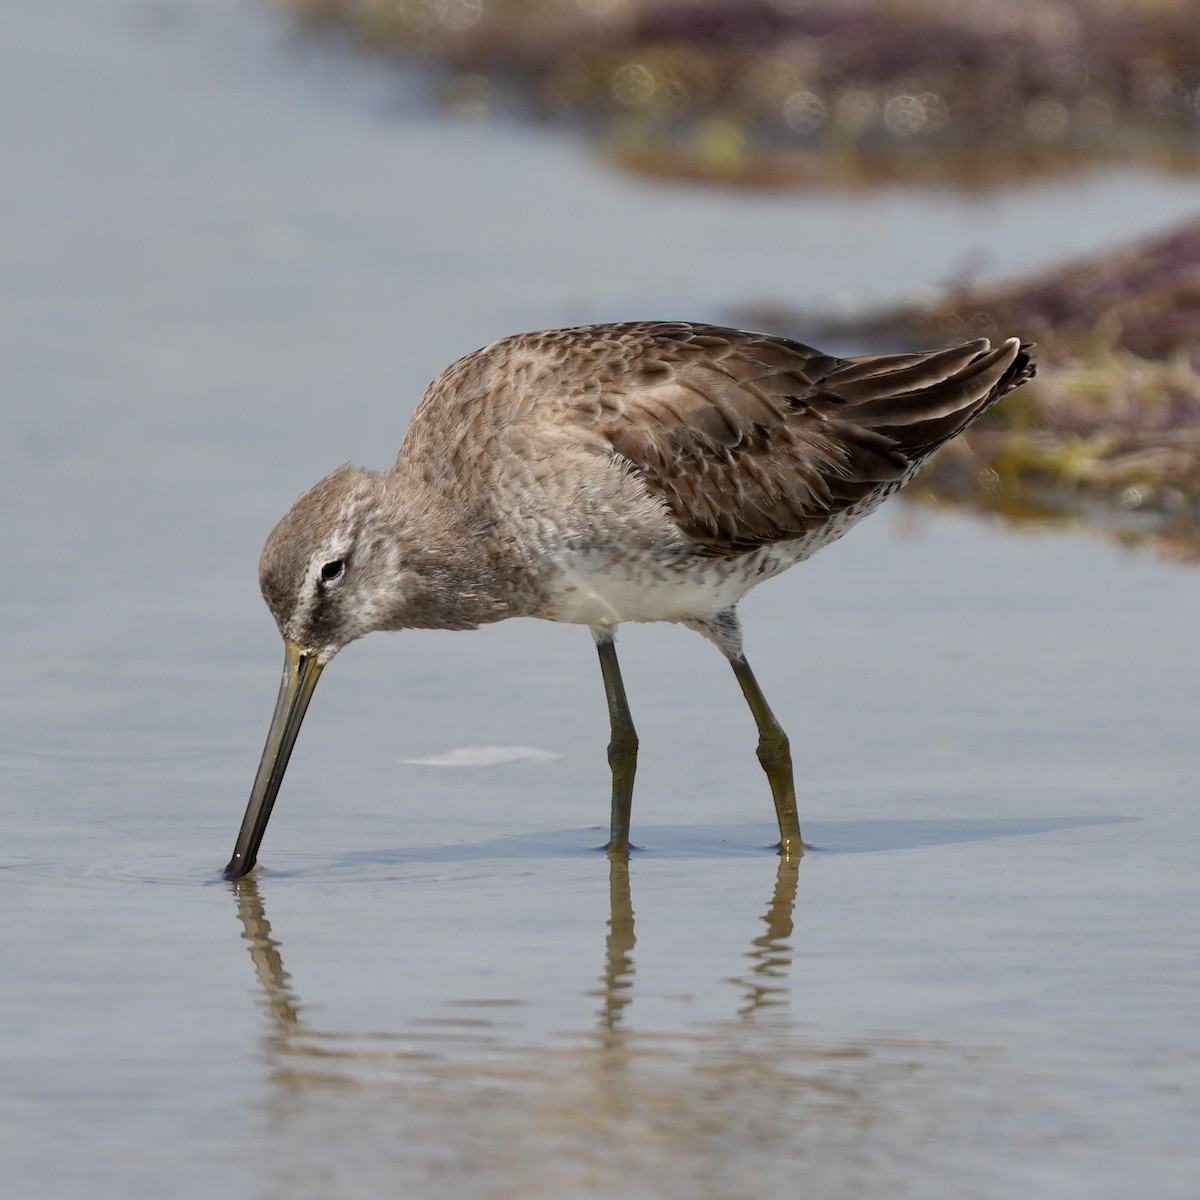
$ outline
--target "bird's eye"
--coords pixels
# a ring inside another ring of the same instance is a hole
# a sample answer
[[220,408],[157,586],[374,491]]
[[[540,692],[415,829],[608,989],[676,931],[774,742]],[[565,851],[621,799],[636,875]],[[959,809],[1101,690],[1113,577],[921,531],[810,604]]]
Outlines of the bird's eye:
[[345,560],[340,559],[328,562],[323,565],[321,569],[321,578],[323,582],[333,582],[339,579],[344,573],[346,565]]

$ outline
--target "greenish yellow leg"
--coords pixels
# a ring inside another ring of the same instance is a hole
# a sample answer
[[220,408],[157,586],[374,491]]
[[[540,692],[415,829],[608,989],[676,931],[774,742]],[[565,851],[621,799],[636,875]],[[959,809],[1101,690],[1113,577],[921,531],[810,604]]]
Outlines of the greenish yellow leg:
[[743,658],[730,658],[731,665],[756,722],[759,733],[757,756],[768,778],[774,801],[781,838],[778,848],[782,857],[791,859],[803,856],[804,848],[799,823],[789,739],[772,712],[747,661]]
[[638,740],[629,708],[613,641],[598,639],[596,643],[603,675],[611,727],[611,738],[608,748],[608,760],[612,774],[612,797],[609,842],[605,848],[610,859],[627,860],[630,847],[630,823],[633,788],[637,762]]

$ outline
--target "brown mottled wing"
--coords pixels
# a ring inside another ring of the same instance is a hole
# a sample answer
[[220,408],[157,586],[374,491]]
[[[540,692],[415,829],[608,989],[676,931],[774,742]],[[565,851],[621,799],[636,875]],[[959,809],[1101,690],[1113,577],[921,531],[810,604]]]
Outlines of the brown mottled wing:
[[1034,373],[1030,354],[1013,339],[995,350],[983,339],[940,351],[839,360],[789,340],[705,326],[628,326],[627,357],[618,365],[610,355],[598,430],[666,504],[683,531],[718,554],[736,553],[771,542],[802,537],[846,509],[869,507],[900,486],[937,447],[959,433],[1004,394],[1023,383]]

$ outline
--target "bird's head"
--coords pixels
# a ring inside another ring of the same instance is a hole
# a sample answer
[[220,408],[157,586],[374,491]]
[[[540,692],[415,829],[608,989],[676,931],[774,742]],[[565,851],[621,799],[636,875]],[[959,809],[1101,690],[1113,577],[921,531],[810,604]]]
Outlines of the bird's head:
[[277,702],[235,850],[224,877],[238,880],[252,869],[303,718],[323,668],[346,644],[373,630],[388,627],[389,600],[403,587],[403,572],[397,572],[398,539],[386,536],[387,484],[385,475],[344,465],[301,496],[268,537],[260,559],[260,588],[285,641],[285,663]]
[[314,656],[322,667],[349,642],[391,623],[397,580],[397,542],[383,531],[387,500],[384,475],[344,465],[303,494],[274,528],[263,547],[259,567],[260,588],[283,637]]

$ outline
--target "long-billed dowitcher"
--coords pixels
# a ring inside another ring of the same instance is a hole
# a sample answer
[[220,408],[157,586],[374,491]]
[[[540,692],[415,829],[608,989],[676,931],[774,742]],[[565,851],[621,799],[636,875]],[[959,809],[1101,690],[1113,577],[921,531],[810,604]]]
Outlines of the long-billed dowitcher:
[[283,682],[226,879],[251,871],[302,720],[322,670],[342,647],[372,630],[465,629],[519,615],[588,625],[598,649],[610,717],[612,790],[609,855],[626,856],[638,742],[619,669],[613,634],[622,621],[674,621],[706,635],[728,659],[759,729],[758,757],[770,783],[785,857],[803,854],[789,745],[746,660],[736,605],[747,591],[838,538],[908,480],[928,457],[1035,372],[1029,349],[1012,338],[995,349],[984,339],[937,351],[838,359],[784,338],[679,322],[608,324],[511,336],[462,359],[437,377],[418,406],[394,467],[388,473],[343,466],[303,494],[268,537],[260,561],[260,587],[286,643]]

